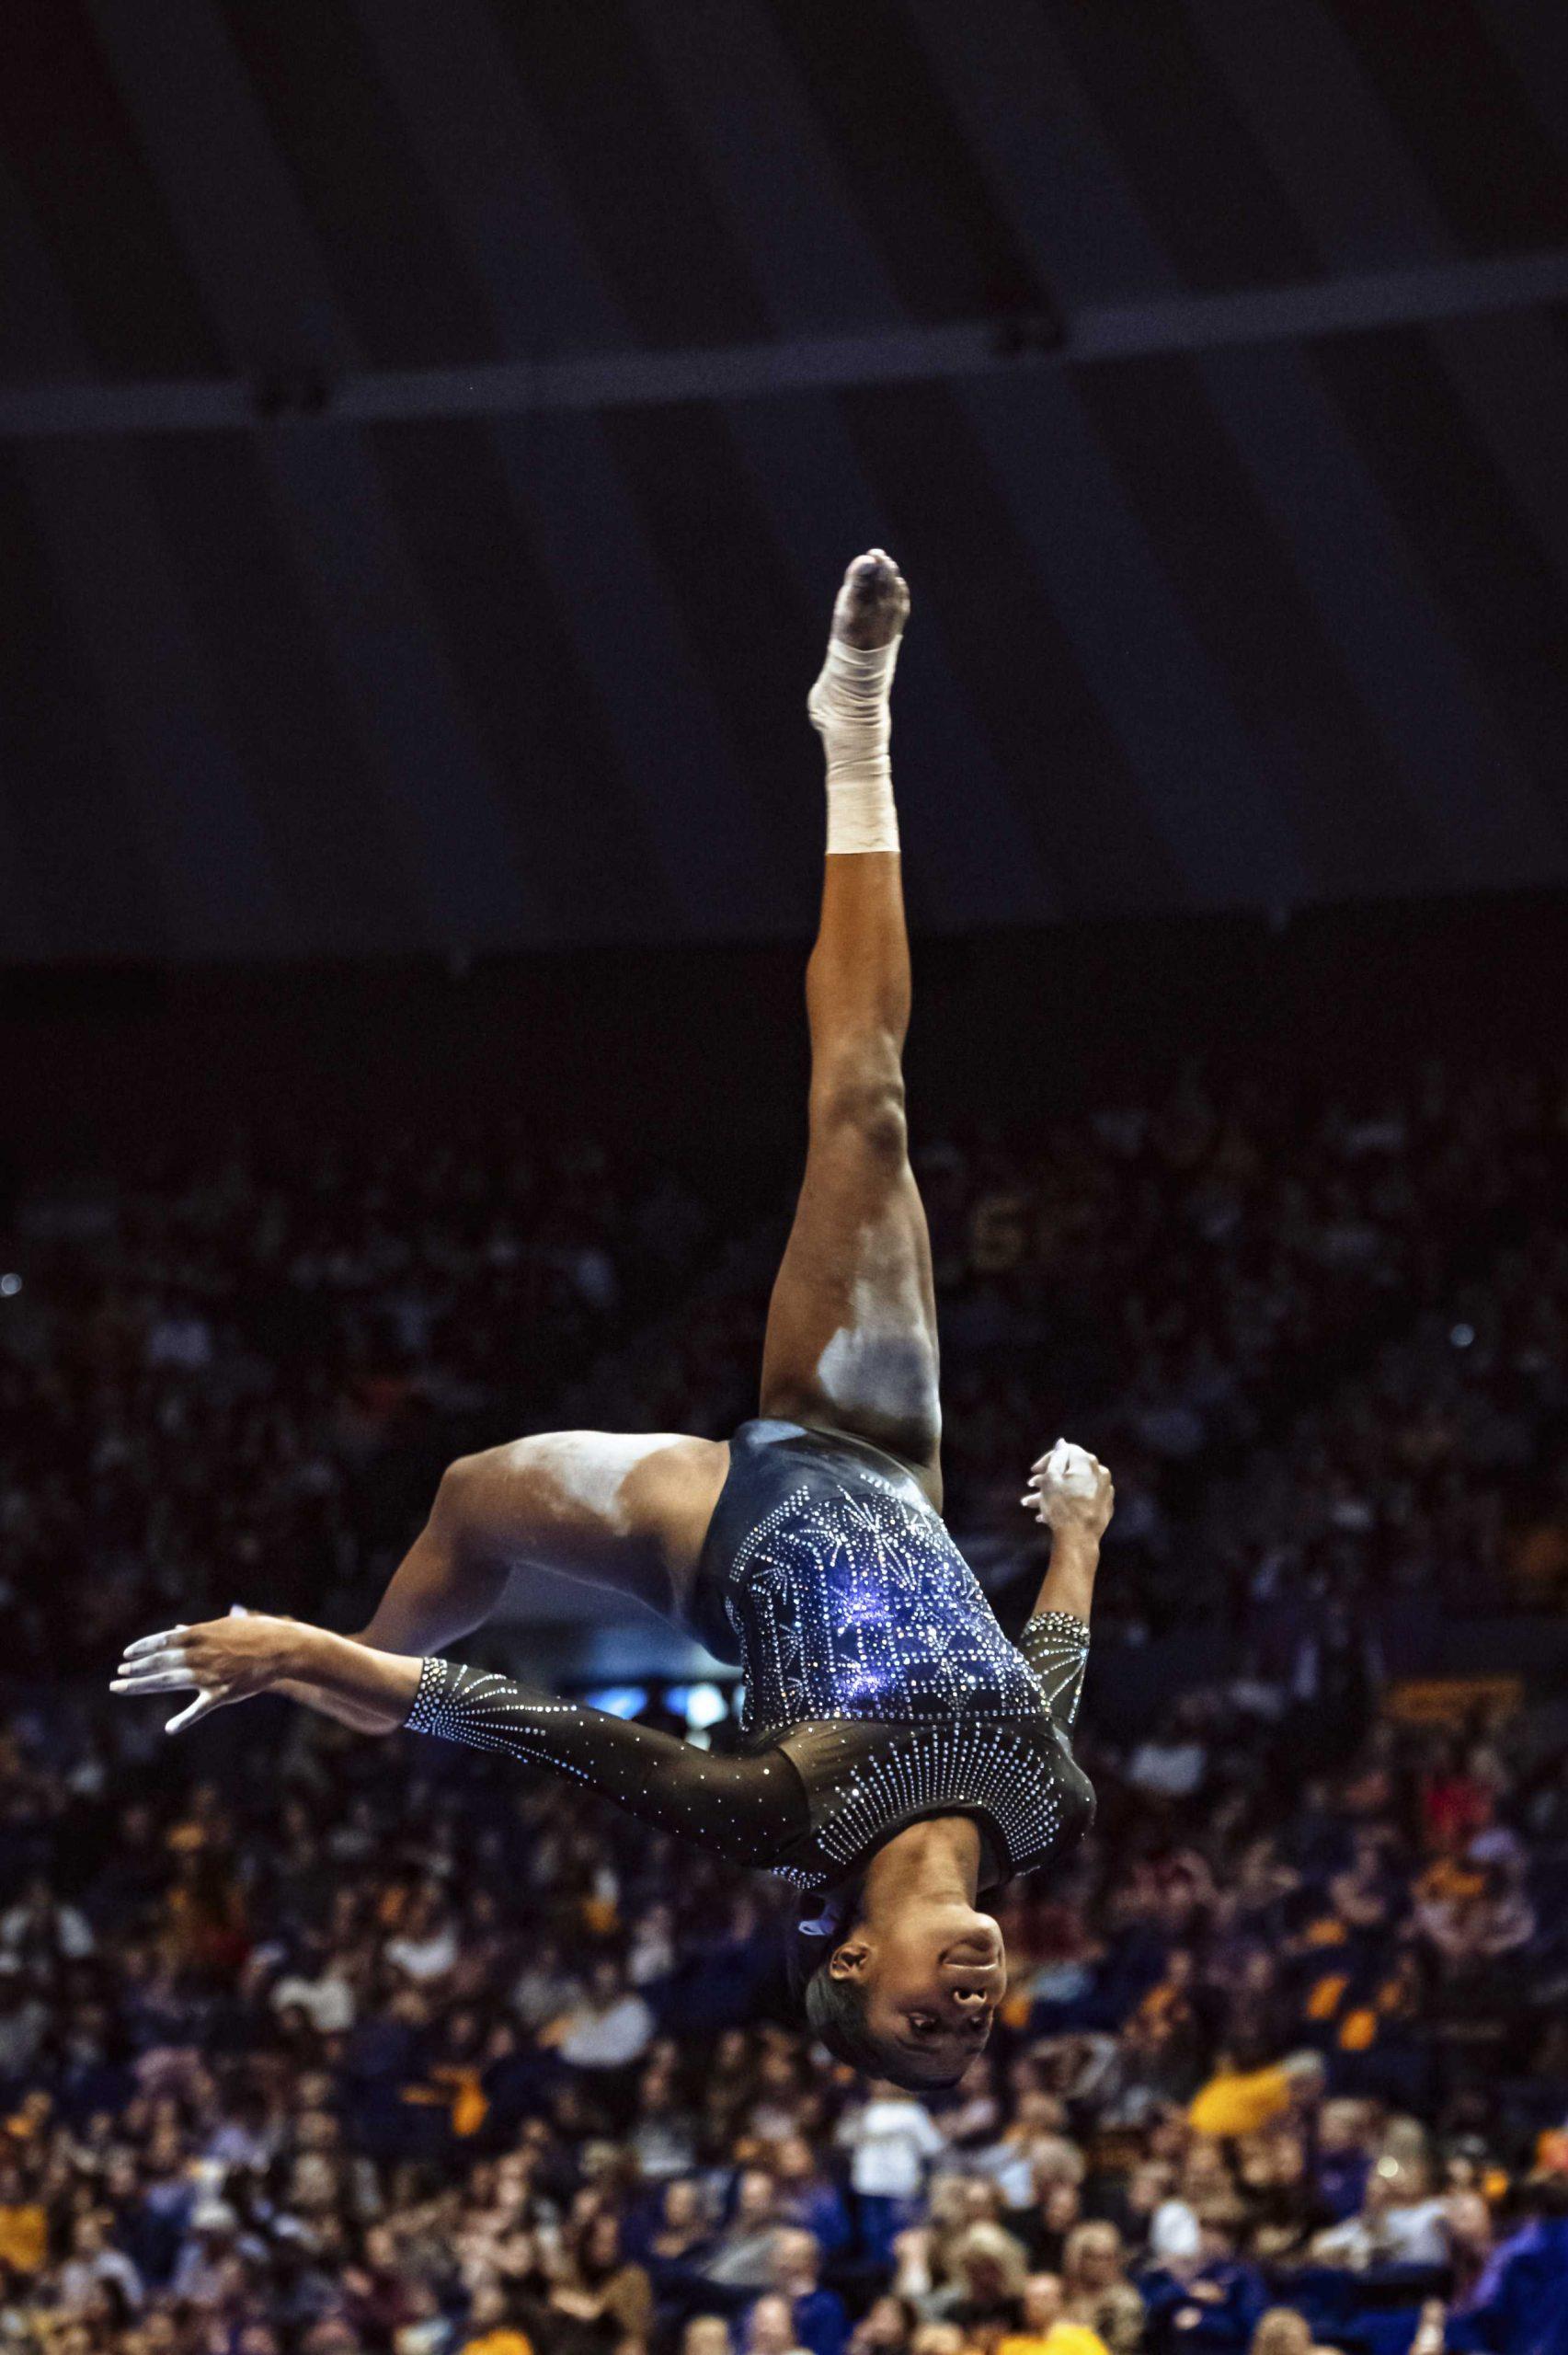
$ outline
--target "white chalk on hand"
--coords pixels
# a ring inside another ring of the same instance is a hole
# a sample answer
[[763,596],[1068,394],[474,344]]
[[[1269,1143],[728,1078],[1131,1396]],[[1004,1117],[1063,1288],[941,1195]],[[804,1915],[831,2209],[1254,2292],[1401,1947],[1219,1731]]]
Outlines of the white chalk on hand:
[[1094,1460],[1086,1449],[1059,1439],[1047,1461],[1045,1476],[1051,1486],[1061,1493],[1082,1497],[1093,1496],[1099,1477]]

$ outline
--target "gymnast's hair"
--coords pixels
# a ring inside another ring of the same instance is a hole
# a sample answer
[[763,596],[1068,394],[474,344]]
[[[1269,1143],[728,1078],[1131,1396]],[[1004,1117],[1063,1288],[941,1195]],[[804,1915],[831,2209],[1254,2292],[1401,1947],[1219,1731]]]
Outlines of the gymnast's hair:
[[819,1927],[798,1926],[790,1938],[786,1960],[790,1988],[812,2034],[834,2057],[867,2075],[888,2080],[911,2092],[930,2092],[956,2083],[962,2070],[941,2076],[913,2068],[907,2051],[879,2040],[866,2024],[866,1990],[856,1978],[831,1976],[831,1956],[855,1918],[852,1901],[836,1933],[824,1936]]
[[864,1990],[857,1981],[830,1975],[829,1956],[804,1982],[803,2005],[807,2023],[817,2039],[837,2058],[867,2074],[879,2076],[894,2074],[866,2024]]

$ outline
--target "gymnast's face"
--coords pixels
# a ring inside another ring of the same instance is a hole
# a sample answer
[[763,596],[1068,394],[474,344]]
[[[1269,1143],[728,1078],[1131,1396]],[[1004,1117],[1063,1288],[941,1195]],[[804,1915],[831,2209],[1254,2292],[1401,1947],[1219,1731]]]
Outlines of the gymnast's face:
[[1001,1932],[991,1917],[960,1902],[905,1903],[894,1920],[871,1931],[860,1924],[830,1959],[832,1976],[855,1978],[863,1990],[865,2028],[887,2054],[888,2072],[902,2083],[947,2084],[956,2079],[984,2045],[1006,1987],[1005,1955]]

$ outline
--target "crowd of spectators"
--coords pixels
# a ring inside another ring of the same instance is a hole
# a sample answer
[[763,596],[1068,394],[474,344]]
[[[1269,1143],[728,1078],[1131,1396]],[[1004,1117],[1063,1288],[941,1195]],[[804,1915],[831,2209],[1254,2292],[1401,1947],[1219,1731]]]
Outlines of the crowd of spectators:
[[[1115,1466],[1117,1491],[1104,1618],[1139,1634],[1212,1616],[1236,1626],[1280,1590],[1315,1592],[1354,1606],[1412,1592],[1468,1610],[1516,1600],[1554,1604],[1568,1595],[1568,1077],[1499,1068],[1461,1074],[1434,1063],[1404,1089],[1355,1102],[1269,1079],[1216,1088],[1189,1074],[1160,1100],[1064,1120],[1047,1133],[972,1132],[915,1145],[930,1222],[944,1344],[945,1511],[983,1575],[1018,1554],[1017,1475],[1064,1428]],[[600,1363],[575,1400],[583,1419],[723,1432],[752,1407],[756,1344],[774,1253],[763,1250],[744,1274],[727,1269],[635,1346]]]
[[275,1607],[350,1626],[418,1529],[444,1465],[466,1447],[494,1442],[549,1420],[562,1385],[686,1283],[709,1236],[711,1210],[673,1170],[621,1163],[587,1140],[541,1148],[502,1129],[460,1143],[412,1134],[366,1149],[329,1140],[237,1141],[205,1163],[40,1185],[22,1200],[0,1288],[0,1656],[11,1671],[97,1669],[116,1642],[153,1625],[225,1607],[242,1590]]
[[1179,2349],[1402,2355],[1425,2316],[1424,2347],[1541,2355],[1545,2315],[1568,2314],[1567,1756],[1505,1727],[1414,1728],[1377,1713],[1333,1772],[1311,1766],[1310,1715],[1252,1678],[1199,1694],[1185,1747],[1082,1737],[1100,1801],[1095,1831],[1058,1876],[1001,1901],[1013,1982],[991,2047],[952,2096],[930,2102],[854,2079],[793,2023],[781,1979],[782,1891],[646,1834],[587,1795],[501,1760],[405,1735],[372,1742],[260,1700],[167,1742],[158,1712],[52,1694],[18,1709],[0,1752],[0,2338],[6,2355],[1170,2355]]
[[[1166,1097],[1016,1135],[995,1132],[916,1143],[942,1312],[948,1515],[984,1575],[1003,1583],[1027,1550],[1016,1509],[1019,1472],[1064,1427],[1115,1465],[1119,1498],[1105,1612],[1136,1634],[1217,1615],[1235,1624],[1278,1590],[1363,1600],[1419,1591],[1472,1609],[1485,1597],[1553,1603],[1568,1591],[1568,1495],[1562,1373],[1568,1325],[1568,1139],[1562,1080],[1539,1074],[1432,1070],[1397,1097],[1353,1104],[1286,1088],[1179,1082]],[[0,1640],[8,1661],[59,1672],[164,1615],[234,1598],[356,1624],[420,1520],[443,1464],[457,1453],[562,1421],[723,1434],[754,1409],[761,1327],[787,1209],[738,1242],[716,1202],[668,1167],[635,1166],[586,1141],[543,1150],[516,1133],[464,1142],[232,1148],[201,1166],[35,1191],[25,1201],[0,1291]]]
[[165,1743],[154,1714],[110,1714],[67,1676],[106,1676],[120,1637],[235,1600],[357,1625],[454,1452],[556,1421],[719,1431],[749,1414],[778,1222],[739,1243],[686,1180],[578,1147],[233,1149],[208,1167],[31,1192],[0,1271],[0,1672],[18,1681],[0,1761],[0,2355],[1121,2355],[1550,2351],[1568,2334],[1568,1762],[1526,1678],[1519,1709],[1420,1726],[1380,1706],[1374,1609],[1389,1594],[1557,1606],[1568,1580],[1562,1382],[1568,1276],[1563,1087],[1546,1076],[1432,1072],[1396,1100],[1350,1107],[1277,1088],[1203,1086],[1024,1136],[978,1132],[920,1148],[943,1316],[951,1516],[1001,1594],[1038,1568],[1015,1510],[1019,1470],[1062,1428],[1113,1463],[1119,1494],[1097,1624],[1126,1646],[1195,1623],[1213,1630],[1208,1677],[1136,1729],[1097,1720],[1092,1683],[1079,1747],[1100,1794],[1095,1832],[1059,1876],[1004,1899],[1013,1988],[990,2052],[941,2104],[861,2084],[802,2039],[781,1985],[781,1893],[629,1829],[594,1801],[502,1763],[400,1737],[374,1744],[257,1702]]

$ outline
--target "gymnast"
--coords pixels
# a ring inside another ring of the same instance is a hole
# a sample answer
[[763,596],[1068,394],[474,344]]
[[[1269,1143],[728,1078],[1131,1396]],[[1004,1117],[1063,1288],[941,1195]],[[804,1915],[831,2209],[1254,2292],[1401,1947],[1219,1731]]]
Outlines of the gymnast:
[[[1093,1815],[1093,1790],[1070,1752],[1099,1547],[1114,1499],[1104,1465],[1063,1441],[1035,1463],[1023,1502],[1051,1532],[1047,1573],[1017,1647],[1009,1642],[942,1520],[935,1315],[927,1224],[907,1153],[901,1059],[910,1007],[910,977],[889,756],[891,683],[910,600],[895,563],[875,549],[848,568],[808,711],[827,751],[828,831],[821,919],[806,981],[812,1061],[805,1179],[766,1321],[758,1419],[724,1442],[671,1434],[552,1433],[529,1437],[455,1462],[441,1479],[429,1521],[361,1634],[351,1638],[260,1613],[175,1628],[131,1645],[111,1689],[132,1696],[195,1688],[170,1732],[218,1707],[273,1690],[370,1734],[408,1729],[515,1756],[584,1782],[642,1820],[738,1864],[770,1869],[812,1898],[795,1947],[807,2022],[840,2058],[911,2088],[953,2084],[985,2040],[1006,1984],[1002,1938],[979,1898],[1070,1845]],[[743,1741],[727,1756],[441,1656],[494,1611],[512,1568],[526,1562],[631,1594],[664,1613],[744,1675]]]

